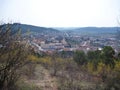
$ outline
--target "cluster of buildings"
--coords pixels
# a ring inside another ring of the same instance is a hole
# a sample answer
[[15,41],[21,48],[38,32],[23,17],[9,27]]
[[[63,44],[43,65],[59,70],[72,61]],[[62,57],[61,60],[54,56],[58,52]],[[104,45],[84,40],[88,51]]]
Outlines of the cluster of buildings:
[[62,36],[58,35],[59,36],[55,35],[54,36],[52,35],[53,36],[47,35],[42,35],[42,36],[38,34],[37,36],[31,36],[31,38],[29,40],[29,44],[33,47],[36,52],[43,52],[52,53],[58,51],[58,52],[63,51],[72,51],[81,50],[85,52],[97,50],[103,50],[101,49],[105,46],[109,46],[113,47],[113,49],[117,52],[119,52],[119,43],[117,43],[117,41],[115,37],[116,36],[110,36],[110,35],[106,37],[107,36],[102,35],[104,36],[96,36],[98,37],[94,36],[71,36],[73,37],[68,36],[60,35]]
[[65,38],[59,36],[57,37],[50,37],[46,39],[42,40],[38,39],[40,38],[35,38],[30,41],[30,45],[33,47],[36,52],[40,52],[39,51],[50,53],[58,51],[64,51],[69,50],[67,51],[71,50],[71,49],[70,45],[66,42]]

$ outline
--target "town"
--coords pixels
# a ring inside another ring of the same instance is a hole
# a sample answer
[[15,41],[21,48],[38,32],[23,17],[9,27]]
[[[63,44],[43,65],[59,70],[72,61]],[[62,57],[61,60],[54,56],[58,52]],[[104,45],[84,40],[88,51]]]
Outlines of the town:
[[39,33],[35,33],[30,35],[29,38],[28,42],[36,52],[40,53],[41,52],[49,53],[65,51],[72,51],[81,50],[85,52],[99,50],[103,50],[101,49],[105,46],[111,46],[115,51],[117,54],[120,50],[119,41],[117,37],[116,33],[112,34],[111,33],[105,34],[107,33],[103,34],[81,34],[73,33],[64,32],[60,33],[51,33],[47,34]]

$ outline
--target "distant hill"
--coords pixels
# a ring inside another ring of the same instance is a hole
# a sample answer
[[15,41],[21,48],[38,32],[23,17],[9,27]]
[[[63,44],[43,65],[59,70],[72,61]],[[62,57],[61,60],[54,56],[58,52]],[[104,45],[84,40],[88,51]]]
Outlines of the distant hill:
[[[67,28],[63,29],[62,27],[62,31],[70,32],[73,33],[71,32],[78,33],[88,33],[92,34],[101,33],[99,34],[106,33],[116,33],[118,29],[119,31],[120,29],[120,27],[84,27],[78,28],[80,27],[76,28]],[[59,30],[60,30],[60,29],[59,28]]]
[[[36,26],[24,24],[16,23],[10,24],[11,27],[13,32],[16,32],[20,27],[22,34],[28,32],[29,31],[35,33],[51,34],[58,35],[63,34],[61,33],[66,32],[81,34],[86,34],[84,33],[88,34],[86,33],[91,34],[101,34],[105,33],[103,34],[108,33],[116,33],[118,29],[119,31],[120,29],[120,27],[71,27],[63,28],[65,27],[53,28],[49,28]],[[8,25],[6,24],[0,26],[1,27],[3,27],[3,29]]]
[[[56,30],[57,29],[43,27],[36,26],[24,24],[16,23],[12,24],[10,24],[10,27],[13,29],[10,29],[14,32],[18,30],[19,29],[21,29],[21,32],[24,33],[28,32],[28,31],[32,32],[41,33],[47,33],[45,34],[49,33],[47,34],[52,33],[60,33],[60,31]],[[3,29],[8,25],[6,24],[5,24],[0,27],[3,27]]]

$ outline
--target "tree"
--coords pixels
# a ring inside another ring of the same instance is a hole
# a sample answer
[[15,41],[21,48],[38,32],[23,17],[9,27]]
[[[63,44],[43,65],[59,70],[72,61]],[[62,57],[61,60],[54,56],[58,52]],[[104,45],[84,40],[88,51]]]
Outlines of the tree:
[[110,65],[111,68],[114,68],[115,63],[114,60],[115,51],[114,50],[111,46],[105,46],[102,51],[102,55],[103,61],[106,65]]
[[101,51],[99,50],[95,50],[97,51],[88,51],[87,56],[88,61],[93,64],[94,70],[97,70],[98,63],[100,62],[101,56]]
[[85,65],[87,62],[86,56],[84,52],[82,51],[76,51],[74,54],[73,58],[75,62],[79,65]]
[[120,60],[120,51],[117,56],[118,60]]
[[28,62],[27,60],[28,52],[29,52],[27,47],[24,43],[24,45],[19,42],[21,42],[20,39],[21,41],[20,33],[14,33],[13,35],[12,29],[11,31],[12,27],[10,24],[6,24],[8,25],[0,25],[0,46],[1,44],[0,51],[0,90],[16,90],[15,85],[16,87],[16,83],[20,76],[20,68]]
[[51,67],[53,72],[52,73],[53,76],[56,76],[57,75],[57,71],[58,73],[61,69],[62,70],[63,61],[62,58],[61,59],[58,55],[58,53],[54,53],[51,57]]

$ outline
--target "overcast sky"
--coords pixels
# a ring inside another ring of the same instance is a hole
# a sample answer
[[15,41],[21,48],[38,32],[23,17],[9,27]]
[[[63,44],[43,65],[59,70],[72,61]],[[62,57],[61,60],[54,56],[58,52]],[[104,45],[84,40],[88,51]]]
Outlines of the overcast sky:
[[118,26],[118,22],[117,21],[120,17],[120,0],[0,0],[0,21],[8,22],[12,21],[13,22],[18,22],[26,24],[36,25],[38,26],[55,27],[81,27],[92,26],[103,27],[107,27]]

